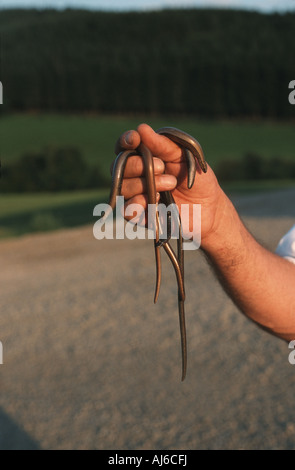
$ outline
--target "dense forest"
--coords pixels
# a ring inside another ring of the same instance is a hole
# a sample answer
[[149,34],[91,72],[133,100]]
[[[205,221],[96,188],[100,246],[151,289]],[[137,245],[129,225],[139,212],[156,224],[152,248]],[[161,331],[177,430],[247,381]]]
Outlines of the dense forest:
[[276,14],[266,15],[253,12],[222,10],[168,10],[144,13],[112,13],[71,10],[60,11],[48,10],[3,10],[0,17],[1,45],[1,64],[0,77],[4,87],[4,111],[40,109],[47,111],[127,113],[142,112],[148,113],[187,114],[204,117],[232,117],[236,116],[282,118],[294,117],[294,109],[288,101],[288,84],[295,76],[295,14]]

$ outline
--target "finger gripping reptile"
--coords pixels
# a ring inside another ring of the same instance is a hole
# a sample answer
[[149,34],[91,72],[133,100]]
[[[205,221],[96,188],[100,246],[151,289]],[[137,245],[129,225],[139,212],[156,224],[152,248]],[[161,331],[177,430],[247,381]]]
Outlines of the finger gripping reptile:
[[[182,381],[185,379],[187,367],[187,347],[184,303],[185,299],[184,278],[184,263],[183,242],[181,220],[179,214],[177,214],[178,233],[177,242],[177,251],[176,254],[169,242],[171,235],[171,213],[167,211],[167,219],[166,223],[167,231],[167,237],[164,239],[160,238],[160,225],[159,214],[157,210],[156,186],[154,172],[153,157],[150,151],[144,144],[140,144],[136,150],[124,150],[118,154],[113,167],[112,174],[112,183],[109,200],[110,212],[115,209],[116,201],[116,197],[120,195],[124,172],[127,161],[130,156],[136,155],[140,155],[143,161],[149,208],[153,212],[149,214],[149,218],[152,222],[152,226],[148,228],[153,229],[154,237],[154,246],[156,266],[156,285],[154,299],[155,303],[158,298],[161,281],[161,248],[163,248],[172,263],[176,276],[178,291],[178,303],[182,358]],[[159,134],[167,137],[181,147],[187,166],[187,188],[191,189],[194,183],[198,165],[204,173],[207,171],[207,166],[201,146],[192,136],[180,130],[173,127],[163,127],[155,131]],[[160,203],[164,204],[168,207],[171,204],[175,204],[171,191],[160,192]],[[109,212],[104,214],[103,219],[108,218]]]

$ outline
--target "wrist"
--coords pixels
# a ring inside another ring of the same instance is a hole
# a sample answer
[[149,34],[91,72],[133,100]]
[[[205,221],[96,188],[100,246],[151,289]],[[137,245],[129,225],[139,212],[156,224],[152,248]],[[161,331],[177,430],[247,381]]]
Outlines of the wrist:
[[247,232],[237,212],[232,203],[223,191],[220,188],[220,193],[216,205],[216,209],[212,226],[209,232],[203,237],[202,236],[201,248],[210,258],[226,260],[227,259],[229,263],[231,258],[234,254],[236,261],[243,256],[243,252],[242,247],[245,246],[245,237]]

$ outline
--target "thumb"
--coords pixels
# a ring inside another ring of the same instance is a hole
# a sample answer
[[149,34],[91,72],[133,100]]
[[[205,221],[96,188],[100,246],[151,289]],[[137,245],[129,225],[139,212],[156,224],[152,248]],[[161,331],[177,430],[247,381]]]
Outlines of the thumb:
[[137,131],[133,130],[130,130],[125,132],[120,136],[116,142],[115,147],[115,153],[117,154],[121,152],[123,150],[135,149],[139,146],[140,142],[140,137]]
[[182,152],[179,146],[175,143],[165,136],[157,134],[149,125],[143,123],[138,126],[137,131],[141,137],[141,141],[148,147],[154,156],[159,158],[166,162],[180,162],[182,159]]

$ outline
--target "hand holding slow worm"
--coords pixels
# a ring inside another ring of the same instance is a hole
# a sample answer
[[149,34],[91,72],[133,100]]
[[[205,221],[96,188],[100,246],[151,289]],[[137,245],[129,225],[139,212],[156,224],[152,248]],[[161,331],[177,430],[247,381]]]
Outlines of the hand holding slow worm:
[[[110,198],[110,206],[114,208],[116,195],[121,194],[128,199],[127,204],[135,203],[140,204],[146,209],[147,205],[151,204],[150,208],[155,206],[158,201],[157,191],[161,193],[160,201],[167,206],[175,203],[171,191],[185,169],[185,176],[180,186],[183,192],[191,191],[194,186],[196,171],[207,173],[207,167],[201,146],[193,137],[178,129],[170,127],[159,128],[156,133],[148,126],[142,125],[138,127],[139,132],[131,131],[122,135],[116,145],[116,153],[119,152],[112,169],[112,188]],[[154,243],[157,272],[157,277],[155,297],[155,302],[158,297],[161,279],[161,267],[160,248],[163,247],[171,261],[175,271],[178,287],[178,298],[182,353],[182,381],[186,376],[187,353],[184,302],[185,298],[184,283],[184,268],[183,245],[181,219],[177,217],[179,234],[177,242],[177,255],[169,244],[169,237],[165,240],[159,240],[159,220],[158,215],[156,211],[152,218],[155,237]],[[167,172],[168,165],[179,165],[176,181]],[[158,174],[155,178],[154,161],[152,154],[158,155],[165,163],[164,168],[161,161],[155,160]],[[146,145],[143,132],[149,133],[152,138]],[[140,161],[134,153],[135,148],[140,153]],[[182,183],[186,180],[186,186]],[[168,219],[172,216],[167,214]],[[162,173],[165,167],[165,174]],[[160,187],[163,182],[163,189]]]

